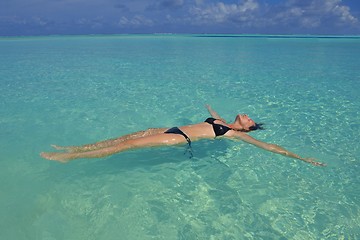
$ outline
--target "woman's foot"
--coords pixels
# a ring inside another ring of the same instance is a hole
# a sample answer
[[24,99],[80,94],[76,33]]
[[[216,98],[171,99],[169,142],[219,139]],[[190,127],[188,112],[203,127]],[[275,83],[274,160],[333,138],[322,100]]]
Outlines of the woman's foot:
[[71,159],[68,159],[67,153],[61,153],[47,152],[43,152],[39,154],[41,155],[40,156],[46,159],[54,161],[58,161],[62,163],[66,163]]

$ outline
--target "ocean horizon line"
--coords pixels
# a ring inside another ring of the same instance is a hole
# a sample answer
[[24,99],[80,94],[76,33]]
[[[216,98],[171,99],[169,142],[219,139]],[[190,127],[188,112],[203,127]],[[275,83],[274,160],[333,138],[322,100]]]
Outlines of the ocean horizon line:
[[223,33],[115,33],[113,34],[60,34],[38,35],[18,35],[0,36],[0,40],[3,39],[19,39],[30,38],[63,37],[114,37],[119,36],[124,37],[131,36],[129,37],[136,36],[140,37],[147,36],[170,36],[193,37],[215,37],[222,38],[220,37],[237,38],[285,38],[289,39],[294,38],[309,39],[313,38],[322,39],[360,39],[360,35],[341,35],[333,34],[335,35],[327,34],[266,34],[251,34]]

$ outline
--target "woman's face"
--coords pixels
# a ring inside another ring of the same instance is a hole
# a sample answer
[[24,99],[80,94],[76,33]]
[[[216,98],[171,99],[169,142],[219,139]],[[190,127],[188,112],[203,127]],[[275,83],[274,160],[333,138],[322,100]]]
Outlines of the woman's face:
[[236,117],[238,117],[238,121],[239,123],[243,128],[243,129],[248,131],[250,127],[255,125],[255,122],[245,114],[240,114]]

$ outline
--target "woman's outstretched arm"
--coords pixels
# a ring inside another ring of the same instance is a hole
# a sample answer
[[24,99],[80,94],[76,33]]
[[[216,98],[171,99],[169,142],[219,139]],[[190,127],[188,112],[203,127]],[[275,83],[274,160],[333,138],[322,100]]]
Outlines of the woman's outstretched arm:
[[315,166],[326,166],[326,164],[319,162],[316,161],[312,158],[304,158],[294,153],[287,150],[282,147],[275,144],[271,144],[260,141],[252,137],[245,133],[241,132],[235,132],[232,137],[238,139],[239,139],[251,144],[263,149],[269,151],[289,157],[301,160],[302,161],[309,163]]
[[220,116],[217,112],[212,109],[210,105],[206,104],[205,106],[212,117],[216,119],[220,120],[225,123],[227,123],[225,122],[227,121],[222,118]]

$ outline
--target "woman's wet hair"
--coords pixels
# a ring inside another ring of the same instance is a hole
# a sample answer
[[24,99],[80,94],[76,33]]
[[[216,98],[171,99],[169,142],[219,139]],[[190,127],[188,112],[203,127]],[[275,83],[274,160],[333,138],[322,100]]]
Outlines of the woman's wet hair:
[[259,130],[263,130],[266,129],[261,126],[265,124],[261,123],[255,123],[255,125],[254,125],[250,127],[249,126],[249,131]]

